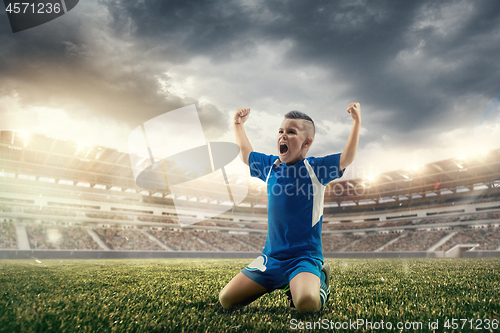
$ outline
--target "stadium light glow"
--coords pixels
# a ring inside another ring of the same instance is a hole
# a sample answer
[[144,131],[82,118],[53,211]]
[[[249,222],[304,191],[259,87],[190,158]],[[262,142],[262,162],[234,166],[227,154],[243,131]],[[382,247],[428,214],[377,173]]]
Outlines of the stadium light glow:
[[81,143],[77,143],[77,149],[74,155],[76,155],[81,151],[85,149],[87,149],[87,152],[85,156],[86,158],[93,147],[90,145],[85,144]]
[[[378,176],[373,174],[372,174],[365,176],[364,181],[365,179],[365,182],[369,183],[373,183],[377,180]],[[362,186],[365,186],[363,183]]]
[[65,138],[59,137],[52,135],[46,134],[46,137],[57,140],[62,141],[67,141],[67,139]]
[[[18,132],[18,136],[24,141],[23,146],[26,147],[27,147],[28,143],[29,143],[30,135],[29,133],[23,132]],[[14,134],[13,136],[13,141],[14,139]]]
[[423,165],[415,165],[413,166],[409,169],[413,172],[417,172],[421,170],[422,168],[423,170]]

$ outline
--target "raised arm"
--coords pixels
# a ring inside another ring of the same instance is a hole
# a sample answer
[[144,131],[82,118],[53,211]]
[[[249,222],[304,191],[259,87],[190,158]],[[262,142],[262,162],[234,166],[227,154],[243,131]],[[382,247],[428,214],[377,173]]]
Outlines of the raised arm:
[[236,144],[240,147],[240,151],[241,157],[244,163],[248,165],[249,156],[253,149],[248,139],[244,129],[244,122],[249,118],[250,108],[239,108],[236,112],[234,118],[234,128],[236,140]]
[[357,149],[359,138],[360,126],[361,120],[360,107],[360,103],[351,103],[347,108],[347,112],[350,113],[353,120],[353,125],[350,134],[343,152],[342,152],[339,163],[340,165],[340,169],[342,170],[352,163],[355,157]]

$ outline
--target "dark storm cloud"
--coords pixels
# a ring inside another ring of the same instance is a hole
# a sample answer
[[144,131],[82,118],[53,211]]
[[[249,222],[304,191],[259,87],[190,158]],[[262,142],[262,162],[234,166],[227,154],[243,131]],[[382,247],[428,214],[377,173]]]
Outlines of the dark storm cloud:
[[230,1],[191,2],[181,1],[102,1],[110,10],[116,31],[120,33],[131,32],[141,42],[137,44],[146,49],[154,48],[178,62],[184,62],[197,55],[209,56],[213,62],[223,62],[244,50],[250,55],[258,42],[290,40],[294,43],[283,65],[293,68],[296,63],[316,64],[332,74],[331,80],[349,83],[350,87],[347,98],[356,98],[374,114],[365,114],[372,131],[381,135],[386,133],[404,140],[414,140],[436,132],[440,128],[451,129],[469,122],[481,112],[481,105],[471,111],[472,115],[459,108],[468,99],[482,97],[487,100],[497,94],[499,89],[499,66],[496,61],[496,55],[500,54],[500,2],[494,1],[463,2],[451,1],[434,2],[430,1],[248,1],[244,2]]
[[143,1],[139,2],[132,0],[117,1],[113,0],[108,1],[104,0],[100,2],[107,6],[113,19],[113,27],[118,34],[127,34],[131,32],[138,40],[138,46],[147,49],[157,48],[169,56],[169,61],[180,62],[188,61],[193,55],[211,55],[214,61],[223,61],[231,56],[231,52],[245,48],[251,48],[251,43],[254,37],[256,27],[252,25],[249,15],[256,15],[253,10],[236,1]]
[[[58,19],[38,27],[14,34],[9,30],[7,15],[0,15],[0,96],[17,94],[22,105],[43,106],[63,108],[77,118],[90,114],[116,119],[127,124],[132,128],[157,115],[190,104],[196,104],[205,129],[214,136],[228,129],[227,119],[222,118],[220,110],[210,104],[200,104],[193,98],[176,96],[168,92],[169,77],[164,74],[168,68],[161,56],[156,58],[154,50],[144,50],[135,47],[131,41],[119,39],[107,25],[107,16],[103,12],[105,8],[87,3],[79,6],[72,12]],[[164,82],[165,86],[160,85],[159,78]]]

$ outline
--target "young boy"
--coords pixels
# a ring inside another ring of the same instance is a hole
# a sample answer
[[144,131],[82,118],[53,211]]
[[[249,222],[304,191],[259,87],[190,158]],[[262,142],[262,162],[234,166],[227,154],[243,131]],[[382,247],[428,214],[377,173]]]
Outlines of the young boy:
[[330,266],[323,260],[321,238],[324,192],[325,186],[334,179],[342,176],[345,169],[354,159],[358,143],[361,118],[359,103],[352,103],[346,108],[353,120],[352,130],[342,154],[329,155],[321,158],[305,157],[314,140],[315,128],[313,120],[303,112],[293,111],[286,114],[279,130],[277,140],[278,156],[268,155],[254,152],[244,130],[243,125],[249,116],[250,108],[241,108],[237,110],[234,119],[234,126],[236,141],[240,148],[243,161],[250,166],[251,175],[266,182],[268,199],[268,232],[263,254],[239,273],[224,287],[219,296],[222,306],[227,309],[248,304],[266,293],[289,286],[290,306],[296,307],[298,311],[304,313],[317,311],[325,304],[330,294],[329,284]]

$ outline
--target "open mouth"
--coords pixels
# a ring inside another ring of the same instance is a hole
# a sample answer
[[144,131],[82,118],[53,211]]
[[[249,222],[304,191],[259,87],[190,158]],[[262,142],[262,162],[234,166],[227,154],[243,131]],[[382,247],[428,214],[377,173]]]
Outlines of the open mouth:
[[288,153],[289,149],[287,144],[283,142],[280,145],[280,154],[282,155],[286,155]]

